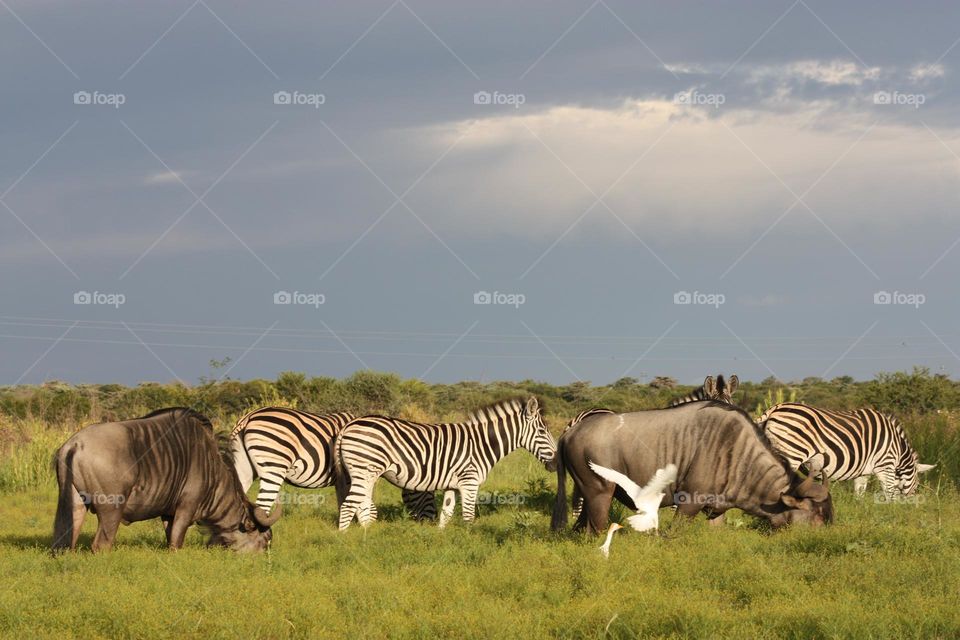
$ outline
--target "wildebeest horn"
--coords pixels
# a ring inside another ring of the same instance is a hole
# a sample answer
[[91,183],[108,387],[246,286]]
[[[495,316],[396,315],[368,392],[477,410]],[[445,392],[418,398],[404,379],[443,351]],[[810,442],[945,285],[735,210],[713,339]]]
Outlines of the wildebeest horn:
[[282,514],[282,504],[276,504],[275,508],[269,515],[265,510],[260,507],[255,507],[253,511],[253,516],[259,526],[265,528],[269,528],[278,521]]

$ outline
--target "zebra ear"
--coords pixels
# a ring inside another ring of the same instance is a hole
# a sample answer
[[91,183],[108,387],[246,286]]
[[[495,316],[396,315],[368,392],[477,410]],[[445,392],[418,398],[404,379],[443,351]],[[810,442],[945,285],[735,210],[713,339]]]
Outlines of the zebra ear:
[[736,391],[739,385],[738,375],[734,374],[729,377],[728,384],[729,394],[732,396]]
[[713,376],[707,376],[703,384],[703,388],[707,396],[714,396],[716,392],[716,388],[715,383]]
[[927,464],[917,463],[917,473],[924,473],[936,467],[936,464]]
[[528,415],[536,415],[539,411],[539,404],[537,399],[535,396],[531,396],[526,403],[525,410]]

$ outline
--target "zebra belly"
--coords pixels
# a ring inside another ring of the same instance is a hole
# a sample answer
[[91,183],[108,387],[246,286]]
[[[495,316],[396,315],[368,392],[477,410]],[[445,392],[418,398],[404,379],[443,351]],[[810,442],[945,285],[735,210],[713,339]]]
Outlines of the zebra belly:
[[381,476],[399,488],[417,491],[434,491],[459,488],[455,478],[451,478],[448,482],[429,481],[422,479],[418,482],[407,474],[396,468],[389,468]]

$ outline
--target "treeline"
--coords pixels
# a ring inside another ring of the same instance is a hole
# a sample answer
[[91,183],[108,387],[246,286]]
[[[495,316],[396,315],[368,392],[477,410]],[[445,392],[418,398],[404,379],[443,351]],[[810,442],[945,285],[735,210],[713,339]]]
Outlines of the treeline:
[[[629,377],[601,387],[583,381],[559,386],[530,380],[436,384],[380,372],[360,371],[345,379],[285,372],[275,380],[205,380],[194,386],[172,383],[144,383],[131,387],[117,384],[79,385],[51,382],[38,386],[25,385],[0,387],[0,413],[13,418],[37,420],[50,425],[75,425],[83,422],[130,418],[164,406],[180,405],[192,407],[222,421],[254,407],[279,403],[319,413],[344,410],[440,419],[454,418],[476,408],[506,398],[530,394],[539,396],[549,420],[566,419],[583,409],[596,406],[625,411],[662,407],[695,389],[661,376],[646,384]],[[869,381],[856,381],[847,376],[831,379],[809,378],[795,382],[783,382],[770,378],[758,383],[742,382],[734,400],[752,414],[781,399],[796,400],[827,408],[846,409],[869,406],[903,417],[945,410],[960,410],[960,384],[922,367],[909,372],[884,373]]]

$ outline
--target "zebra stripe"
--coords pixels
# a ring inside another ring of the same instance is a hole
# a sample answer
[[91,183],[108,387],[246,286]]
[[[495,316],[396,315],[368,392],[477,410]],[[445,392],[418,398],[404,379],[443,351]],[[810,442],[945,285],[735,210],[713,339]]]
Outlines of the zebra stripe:
[[355,515],[363,527],[377,518],[372,499],[374,485],[381,476],[400,488],[421,492],[445,489],[443,509],[440,516],[440,526],[444,527],[452,515],[455,502],[454,490],[460,490],[464,520],[470,522],[474,517],[478,488],[496,462],[518,447],[525,448],[546,464],[555,458],[555,443],[542,419],[537,399],[532,397],[524,404],[517,400],[509,400],[475,412],[465,423],[426,424],[380,416],[368,416],[351,421],[342,431],[335,445],[334,458],[338,468],[346,472],[351,482],[349,491],[341,507],[339,529],[346,530]]
[[[336,480],[336,470],[333,460],[333,450],[335,439],[344,425],[357,417],[352,413],[342,412],[319,415],[282,407],[267,407],[252,411],[240,418],[230,436],[235,467],[245,493],[257,477],[261,478],[256,504],[268,511],[275,502],[284,481],[297,487],[314,489],[334,485]],[[404,493],[404,502],[416,519],[437,517],[433,492],[422,495]]]
[[870,475],[875,475],[879,480],[886,495],[911,495],[916,491],[919,481],[918,472],[923,472],[934,466],[918,464],[918,457],[895,418],[872,409],[861,409],[854,411],[834,411],[816,408],[797,403],[782,403],[767,410],[760,419],[759,423],[771,445],[795,470],[816,454],[823,454],[824,460],[823,474],[834,480],[854,479],[856,492],[859,496],[864,492]]

